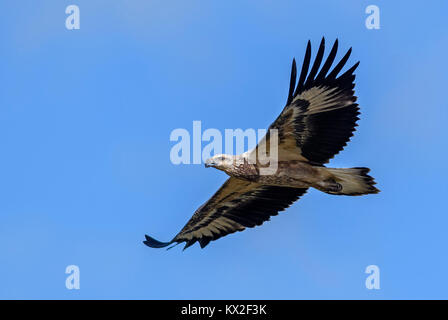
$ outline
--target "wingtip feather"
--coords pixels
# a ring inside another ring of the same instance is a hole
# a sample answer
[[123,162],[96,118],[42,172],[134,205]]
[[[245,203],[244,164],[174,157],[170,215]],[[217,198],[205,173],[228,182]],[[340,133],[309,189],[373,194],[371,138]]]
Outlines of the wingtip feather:
[[145,238],[146,240],[142,242],[149,247],[154,248],[163,248],[171,244],[173,242],[161,242],[147,235],[145,235]]

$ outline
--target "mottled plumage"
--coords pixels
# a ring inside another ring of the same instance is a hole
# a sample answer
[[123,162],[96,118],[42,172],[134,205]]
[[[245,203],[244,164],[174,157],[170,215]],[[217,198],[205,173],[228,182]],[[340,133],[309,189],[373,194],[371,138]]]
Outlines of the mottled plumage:
[[[306,193],[309,186],[333,195],[361,195],[379,192],[372,177],[368,175],[369,168],[328,168],[324,166],[332,158],[344,148],[355,130],[359,109],[354,92],[354,72],[359,62],[338,76],[350,56],[351,48],[330,72],[337,53],[338,41],[336,40],[322,67],[325,45],[323,38],[310,71],[311,45],[308,41],[300,76],[296,85],[297,72],[295,59],[292,64],[289,92],[285,108],[269,128],[267,135],[262,139],[255,149],[238,156],[226,155],[217,155],[206,161],[206,166],[214,167],[227,173],[230,177],[216,193],[203,205],[199,208],[181,231],[170,242],[160,242],[147,235],[144,243],[149,246],[158,248],[185,242],[185,249],[198,241],[202,249],[210,242],[231,233],[261,224],[288,207]],[[272,133],[277,132],[278,142],[278,161],[274,171],[268,175],[262,172],[266,167],[259,157],[259,150],[265,150],[270,157]]]

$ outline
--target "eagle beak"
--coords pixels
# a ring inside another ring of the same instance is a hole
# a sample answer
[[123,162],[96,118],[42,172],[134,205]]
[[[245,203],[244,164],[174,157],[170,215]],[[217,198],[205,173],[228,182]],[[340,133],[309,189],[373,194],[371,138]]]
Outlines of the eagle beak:
[[205,162],[205,166],[206,168],[211,167],[215,164],[211,159],[207,159]]

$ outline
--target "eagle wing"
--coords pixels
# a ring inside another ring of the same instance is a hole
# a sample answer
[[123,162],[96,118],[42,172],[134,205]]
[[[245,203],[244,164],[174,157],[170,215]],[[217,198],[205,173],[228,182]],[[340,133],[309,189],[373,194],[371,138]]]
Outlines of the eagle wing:
[[331,67],[336,56],[338,45],[338,40],[336,40],[325,62],[319,72],[324,53],[325,43],[324,37],[320,44],[316,57],[309,73],[311,53],[311,45],[309,40],[298,83],[296,87],[297,69],[295,59],[293,59],[288,98],[286,105],[282,112],[269,128],[266,135],[252,152],[250,156],[256,156],[261,146],[269,157],[271,138],[271,129],[276,129],[278,136],[278,157],[279,161],[296,160],[306,161],[315,165],[323,165],[344,148],[355,130],[359,112],[358,104],[355,103],[357,98],[354,94],[354,81],[355,77],[353,73],[358,66],[358,62],[341,75],[337,76],[350,57],[351,47],[337,65],[330,71]]
[[150,247],[157,248],[162,248],[174,243],[179,243],[186,242],[184,250],[198,241],[203,249],[209,242],[235,232],[244,230],[246,227],[251,228],[262,224],[280,211],[284,210],[288,207],[306,192],[307,188],[295,188],[272,186],[267,186],[252,182],[230,177],[212,197],[197,210],[181,231],[169,242],[160,242],[147,235],[144,243]]

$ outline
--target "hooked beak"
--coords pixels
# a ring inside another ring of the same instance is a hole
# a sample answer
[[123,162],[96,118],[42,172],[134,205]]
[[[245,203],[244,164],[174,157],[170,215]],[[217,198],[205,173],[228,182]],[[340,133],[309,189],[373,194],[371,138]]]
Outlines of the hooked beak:
[[215,164],[212,159],[207,159],[205,162],[205,166],[206,168],[211,167],[213,167]]

